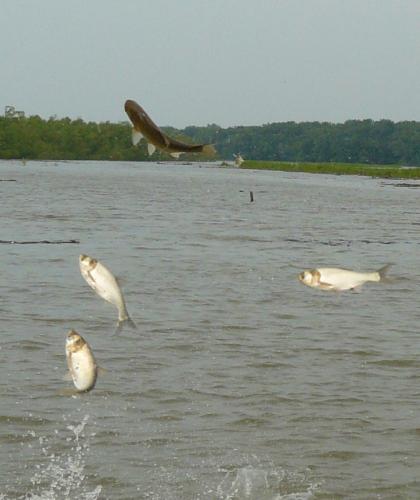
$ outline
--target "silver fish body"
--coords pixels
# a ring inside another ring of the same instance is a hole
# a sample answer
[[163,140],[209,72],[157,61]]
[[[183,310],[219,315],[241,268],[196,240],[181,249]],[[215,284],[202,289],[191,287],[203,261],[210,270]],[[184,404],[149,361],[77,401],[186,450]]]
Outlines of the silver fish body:
[[96,362],[89,344],[85,341],[83,337],[73,330],[70,330],[67,336],[65,349],[68,368],[72,381],[78,392],[87,392],[94,388],[97,379],[98,369]]
[[385,280],[385,275],[390,265],[389,264],[378,270],[373,272],[357,272],[349,270],[337,268],[320,268],[302,271],[299,275],[299,280],[304,284],[311,287],[324,290],[341,291],[357,289],[367,282],[379,282]]
[[131,321],[128,314],[124,298],[122,292],[118,283],[111,271],[98,261],[97,260],[86,255],[82,254],[79,258],[79,265],[82,276],[91,287],[100,297],[114,305],[118,311],[118,320],[120,323],[126,321]]

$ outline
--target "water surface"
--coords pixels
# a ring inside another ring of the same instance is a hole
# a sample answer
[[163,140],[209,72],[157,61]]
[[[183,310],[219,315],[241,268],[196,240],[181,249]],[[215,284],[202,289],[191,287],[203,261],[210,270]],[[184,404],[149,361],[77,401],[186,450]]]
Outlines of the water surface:
[[[1,244],[0,435],[0,499],[71,499],[321,499],[420,498],[419,340],[420,244],[419,191],[378,179],[216,168],[212,165],[82,162],[0,162],[0,179],[12,179],[16,182],[0,182],[2,241],[78,240],[81,244]],[[392,261],[391,275],[404,278],[389,284],[368,284],[358,293],[325,293],[302,286],[296,276],[302,269],[325,265],[372,271]],[[77,265],[80,252],[98,258],[119,277],[137,331],[127,328],[115,336],[116,310],[93,293],[82,278]],[[66,332],[73,327],[89,341],[99,364],[107,370],[91,393],[70,397],[60,392],[72,384],[63,380],[66,369],[64,347]]]

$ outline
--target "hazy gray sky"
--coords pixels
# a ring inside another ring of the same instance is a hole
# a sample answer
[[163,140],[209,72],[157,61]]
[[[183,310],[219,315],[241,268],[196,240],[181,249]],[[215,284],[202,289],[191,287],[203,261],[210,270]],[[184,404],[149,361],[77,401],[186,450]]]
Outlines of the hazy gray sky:
[[362,118],[402,120],[420,120],[420,0],[0,0],[0,106],[13,105],[31,115],[80,118],[96,121],[122,121],[127,119],[122,106],[127,97],[138,101],[158,124],[178,127],[216,123],[222,126],[251,125],[283,121],[342,121]]

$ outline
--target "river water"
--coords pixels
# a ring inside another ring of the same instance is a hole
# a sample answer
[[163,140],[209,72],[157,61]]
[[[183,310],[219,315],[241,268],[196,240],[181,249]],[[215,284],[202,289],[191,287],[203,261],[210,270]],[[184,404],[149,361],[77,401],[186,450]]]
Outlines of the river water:
[[[419,190],[378,179],[228,169],[207,165],[99,162],[0,162],[1,183],[1,240],[19,242],[0,244],[1,275],[0,282],[0,499],[242,499],[271,500],[420,498],[420,372],[419,349],[420,217]],[[325,265],[372,271],[390,262],[392,283],[366,284],[360,292],[330,293],[307,288],[296,279],[300,270]],[[120,278],[128,310],[138,329],[125,328],[116,336],[117,309],[98,297],[82,279],[77,265],[80,252],[98,258]],[[106,370],[91,393],[68,396],[72,383],[65,380],[65,336],[72,327],[88,340],[99,364]],[[18,243],[78,239],[79,244]]]

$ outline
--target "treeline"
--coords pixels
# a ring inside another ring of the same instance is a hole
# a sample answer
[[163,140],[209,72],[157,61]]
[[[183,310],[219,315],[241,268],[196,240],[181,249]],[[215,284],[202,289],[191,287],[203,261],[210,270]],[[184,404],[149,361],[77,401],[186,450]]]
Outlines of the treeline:
[[140,151],[132,147],[131,142],[130,128],[128,124],[99,123],[85,122],[80,119],[72,120],[68,118],[43,120],[38,115],[27,118],[0,118],[0,158],[7,159],[18,158],[52,160],[75,160],[79,159],[100,160],[134,160],[141,159]]
[[[205,127],[187,127],[181,130],[165,127],[165,132],[178,139],[187,142],[207,142],[215,144],[218,152],[218,159],[232,159],[234,154],[240,153],[246,159],[304,162],[328,162],[376,164],[394,164],[420,166],[420,122],[410,121],[402,122],[363,120],[351,120],[341,124],[322,122],[292,122],[274,123],[261,126],[244,126],[225,128],[212,124]],[[129,123],[103,123],[85,122],[80,119],[72,120],[68,118],[44,120],[37,116],[25,118],[12,118],[0,117],[0,159],[24,158],[28,159],[146,160],[150,159],[143,140],[140,147],[133,147],[131,143],[131,127]],[[151,159],[161,160],[170,158],[164,153],[156,152]],[[181,158],[199,158],[194,155]]]
[[388,120],[351,120],[341,124],[322,122],[292,122],[274,123],[261,126],[247,126],[222,129],[216,125],[210,125],[206,127],[188,127],[182,132],[196,140],[215,142],[221,158],[231,158],[234,153],[240,153],[246,159],[298,162],[323,162],[381,164],[394,164],[420,166],[420,122],[413,121],[395,122]]

